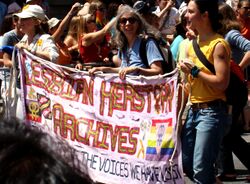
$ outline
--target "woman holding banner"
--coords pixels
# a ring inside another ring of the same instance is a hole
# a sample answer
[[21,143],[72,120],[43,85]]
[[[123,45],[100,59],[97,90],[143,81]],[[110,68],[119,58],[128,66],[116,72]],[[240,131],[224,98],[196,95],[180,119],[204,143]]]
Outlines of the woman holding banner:
[[[37,56],[46,60],[48,60],[52,62],[56,62],[59,55],[58,50],[56,46],[54,41],[50,35],[45,33],[42,27],[43,22],[46,21],[47,18],[43,10],[40,6],[36,5],[28,5],[23,8],[22,12],[15,14],[19,19],[20,31],[24,33],[25,34],[24,36],[16,46],[19,49],[25,49]],[[24,119],[22,106],[21,104],[20,95],[21,95],[20,88],[21,88],[20,83],[20,78],[18,78],[17,81],[17,94],[18,98],[16,103],[16,107],[14,106],[12,107],[14,111],[10,110],[11,113],[16,113],[15,115],[11,115],[11,116],[15,116],[19,119],[23,120]]]
[[22,11],[22,12],[15,14],[15,15],[19,17],[20,28],[23,33],[25,34],[21,41],[15,46],[19,48],[20,49],[25,49],[29,51],[35,55],[44,59],[48,60],[55,63],[59,55],[58,50],[52,38],[49,34],[45,34],[45,33],[42,27],[43,22],[46,21],[47,18],[43,10],[40,6],[36,5],[27,5]]
[[210,63],[214,65],[215,70],[215,74],[205,67],[204,63],[198,58],[191,41],[188,46],[187,53],[187,57],[184,61],[180,61],[181,70],[188,75],[188,81],[190,84],[190,100],[192,104],[188,112],[187,119],[183,127],[181,137],[182,142],[183,168],[188,177],[196,183],[209,184],[215,183],[216,180],[214,164],[217,158],[220,145],[224,134],[224,130],[228,123],[227,119],[225,90],[227,87],[229,80],[229,72],[230,48],[226,41],[217,32],[220,27],[218,16],[218,4],[217,0],[191,0],[188,5],[187,13],[185,16],[187,20],[187,24],[193,29],[197,30],[198,34],[197,41],[201,51]]
[[121,61],[121,67],[113,68],[115,67],[95,67],[88,71],[91,75],[98,71],[115,73],[119,73],[120,78],[125,79],[126,74],[138,75],[142,75],[149,76],[161,74],[163,73],[161,63],[163,59],[160,53],[154,40],[150,38],[147,39],[146,48],[147,58],[149,67],[145,66],[139,54],[140,50],[140,45],[144,35],[145,36],[150,35],[154,37],[159,37],[159,31],[147,24],[145,20],[136,12],[136,10],[127,5],[119,7],[116,23],[116,37],[115,39],[119,49],[118,56]]

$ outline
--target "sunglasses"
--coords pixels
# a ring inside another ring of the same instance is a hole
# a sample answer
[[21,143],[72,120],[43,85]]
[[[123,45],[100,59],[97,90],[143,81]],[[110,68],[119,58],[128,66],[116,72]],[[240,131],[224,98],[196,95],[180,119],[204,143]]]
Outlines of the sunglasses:
[[241,7],[241,9],[249,10],[250,8],[250,7]]
[[121,18],[119,21],[119,23],[124,25],[128,22],[127,21],[131,24],[133,24],[138,21],[137,20],[135,17],[130,17],[128,18]]

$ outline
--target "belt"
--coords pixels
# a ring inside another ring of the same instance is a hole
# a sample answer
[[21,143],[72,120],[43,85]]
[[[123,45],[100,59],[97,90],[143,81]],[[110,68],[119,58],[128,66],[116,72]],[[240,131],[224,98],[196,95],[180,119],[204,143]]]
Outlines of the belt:
[[212,101],[199,103],[193,103],[191,106],[192,109],[194,110],[205,109],[211,107],[224,107],[226,106],[226,102],[222,100],[216,100]]

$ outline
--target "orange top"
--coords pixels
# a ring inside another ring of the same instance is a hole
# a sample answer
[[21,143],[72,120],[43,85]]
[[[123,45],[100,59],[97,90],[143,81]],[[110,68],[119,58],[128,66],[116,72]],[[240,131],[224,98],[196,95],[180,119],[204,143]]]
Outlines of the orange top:
[[68,47],[62,42],[57,42],[56,45],[58,47],[59,51],[59,56],[57,62],[57,64],[63,65],[67,65],[71,64],[72,60],[71,62],[72,58],[69,51],[68,52]]
[[243,25],[242,23],[243,29],[242,27],[241,32],[242,36],[243,36],[249,40],[250,40],[250,19],[247,19]]

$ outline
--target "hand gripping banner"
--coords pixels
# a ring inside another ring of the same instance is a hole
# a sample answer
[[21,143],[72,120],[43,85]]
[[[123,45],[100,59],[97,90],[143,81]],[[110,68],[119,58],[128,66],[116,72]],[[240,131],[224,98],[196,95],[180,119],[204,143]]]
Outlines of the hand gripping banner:
[[179,73],[175,72],[169,77],[156,76],[152,77],[140,77],[127,76],[126,80],[122,80],[115,74],[98,74],[89,77],[88,73],[60,66],[54,64],[43,60],[20,50],[19,64],[21,73],[21,83],[24,113],[27,122],[54,136],[58,136],[66,140],[77,150],[79,159],[88,168],[87,172],[94,181],[111,184],[170,183],[184,183],[181,159],[181,151],[176,129],[177,125],[176,111],[177,107],[177,77]]

